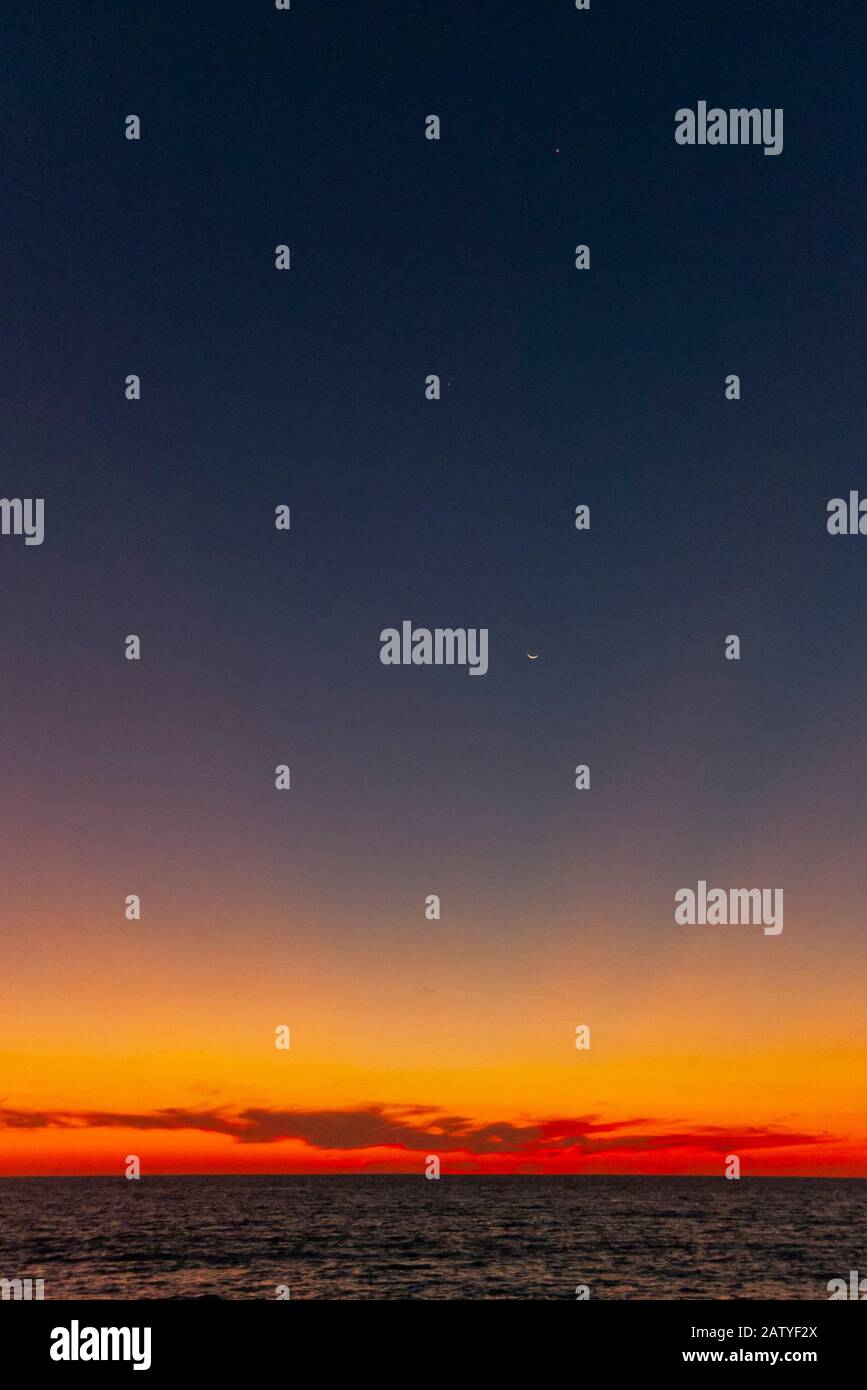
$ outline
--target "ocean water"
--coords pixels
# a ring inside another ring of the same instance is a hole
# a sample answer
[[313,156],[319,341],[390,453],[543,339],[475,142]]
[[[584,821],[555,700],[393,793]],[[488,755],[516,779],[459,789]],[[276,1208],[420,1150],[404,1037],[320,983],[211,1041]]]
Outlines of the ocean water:
[[828,1299],[827,1281],[867,1267],[867,1180],[592,1177],[446,1177],[432,1182],[421,1176],[181,1177],[0,1180],[0,1277],[44,1278],[46,1298],[177,1298],[274,1299],[278,1285],[287,1285],[293,1299],[574,1299],[580,1283],[597,1299]]

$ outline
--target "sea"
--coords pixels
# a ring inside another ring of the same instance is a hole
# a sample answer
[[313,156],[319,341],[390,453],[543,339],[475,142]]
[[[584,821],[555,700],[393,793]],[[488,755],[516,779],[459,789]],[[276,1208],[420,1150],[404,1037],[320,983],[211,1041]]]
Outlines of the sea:
[[410,1299],[633,1300],[828,1299],[828,1282],[867,1268],[867,1180],[570,1176],[450,1176],[431,1181],[422,1176],[253,1176],[0,1178],[0,1278],[41,1278],[48,1299]]

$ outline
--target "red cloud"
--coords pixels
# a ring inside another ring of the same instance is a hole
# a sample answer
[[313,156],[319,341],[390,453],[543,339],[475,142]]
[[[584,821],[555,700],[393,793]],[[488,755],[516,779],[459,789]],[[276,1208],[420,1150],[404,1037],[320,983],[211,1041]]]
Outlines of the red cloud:
[[833,1136],[785,1130],[777,1126],[667,1128],[649,1118],[602,1121],[598,1115],[556,1118],[535,1122],[498,1121],[481,1124],[466,1117],[448,1114],[437,1107],[373,1104],[361,1108],[313,1110],[167,1108],[147,1113],[87,1111],[30,1111],[0,1109],[0,1129],[119,1129],[169,1132],[182,1130],[224,1135],[239,1145],[276,1145],[288,1140],[300,1142],[324,1155],[367,1151],[381,1155],[383,1150],[459,1155],[470,1167],[491,1157],[503,1171],[530,1168],[536,1171],[580,1169],[582,1158],[653,1155],[653,1168],[657,1170],[660,1153],[682,1154],[688,1151],[707,1155],[831,1144]]

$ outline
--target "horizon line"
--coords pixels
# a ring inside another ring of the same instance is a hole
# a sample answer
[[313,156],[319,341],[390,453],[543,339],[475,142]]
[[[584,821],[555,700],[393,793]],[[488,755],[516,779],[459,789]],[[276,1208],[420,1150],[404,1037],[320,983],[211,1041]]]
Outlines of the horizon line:
[[[443,1173],[435,1180],[468,1178],[499,1181],[513,1179],[570,1179],[601,1180],[627,1178],[640,1180],[705,1181],[827,1181],[832,1182],[867,1181],[867,1175],[849,1174],[754,1174],[742,1175],[736,1179],[727,1179],[724,1174],[654,1173],[464,1173]],[[239,1178],[249,1179],[272,1178],[357,1179],[362,1178],[426,1178],[423,1172],[270,1172],[242,1172],[171,1172],[149,1173],[146,1178],[206,1178],[210,1179]],[[0,1181],[115,1180],[129,1183],[145,1181],[143,1177],[132,1179],[121,1173],[104,1174],[94,1173],[10,1174],[0,1174]]]

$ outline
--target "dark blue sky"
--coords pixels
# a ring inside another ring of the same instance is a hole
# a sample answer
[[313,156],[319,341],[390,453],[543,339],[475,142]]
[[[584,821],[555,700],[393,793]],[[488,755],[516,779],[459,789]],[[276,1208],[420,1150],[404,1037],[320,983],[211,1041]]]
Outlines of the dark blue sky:
[[[39,551],[3,541],[0,634],[6,659],[11,794],[50,784],[58,824],[89,804],[97,830],[141,840],[173,804],[180,822],[240,824],[277,864],[325,854],[339,879],[387,859],[397,876],[440,861],[496,880],[563,854],[589,875],[601,843],[606,865],[638,827],[665,882],[768,815],[768,802],[802,764],[812,787],[841,744],[851,749],[833,825],[863,808],[864,545],[825,534],[826,500],[866,484],[865,431],[864,193],[867,117],[861,4],[594,2],[588,15],[567,3],[303,3],[156,3],[62,4],[5,21],[3,493],[46,498],[47,541]],[[453,670],[392,671],[379,665],[379,630],[409,617],[420,625],[488,626],[491,670],[482,681]],[[785,152],[675,145],[674,112],[698,103],[784,108]],[[289,761],[303,808],[290,841],[271,822],[269,768]],[[583,760],[594,769],[592,820],[576,832],[571,767]],[[142,634],[145,656],[136,684],[118,654],[127,631]],[[592,505],[592,530],[577,535],[571,517],[579,502]],[[728,632],[744,642],[740,666],[722,660]],[[273,532],[273,508],[292,506],[291,534]],[[142,375],[142,402],[123,399],[126,373]],[[576,243],[592,246],[590,273],[572,268]],[[724,401],[724,378],[740,373],[744,399]],[[274,271],[274,247],[291,245],[292,272]],[[443,400],[424,400],[427,373],[442,375]],[[122,768],[138,780],[134,806],[118,790]],[[123,139],[129,112],[142,117],[142,142]],[[429,112],[442,119],[440,143],[423,139]]]

